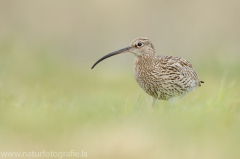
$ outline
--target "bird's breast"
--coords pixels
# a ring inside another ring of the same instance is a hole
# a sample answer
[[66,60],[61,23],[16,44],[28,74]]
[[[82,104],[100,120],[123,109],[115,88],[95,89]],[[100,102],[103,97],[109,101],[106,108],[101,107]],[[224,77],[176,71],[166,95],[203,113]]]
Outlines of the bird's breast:
[[140,58],[135,58],[134,63],[134,76],[137,82],[142,89],[147,93],[152,96],[157,96],[158,88],[158,86],[156,84],[160,82],[156,82],[156,77],[154,73],[154,66],[152,62],[151,64],[151,61],[144,60]]

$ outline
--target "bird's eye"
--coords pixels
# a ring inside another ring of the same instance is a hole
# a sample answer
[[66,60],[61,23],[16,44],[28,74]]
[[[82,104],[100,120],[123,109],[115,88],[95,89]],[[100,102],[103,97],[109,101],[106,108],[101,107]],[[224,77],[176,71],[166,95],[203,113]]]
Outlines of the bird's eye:
[[140,42],[136,45],[141,46],[142,46],[142,42],[141,44]]

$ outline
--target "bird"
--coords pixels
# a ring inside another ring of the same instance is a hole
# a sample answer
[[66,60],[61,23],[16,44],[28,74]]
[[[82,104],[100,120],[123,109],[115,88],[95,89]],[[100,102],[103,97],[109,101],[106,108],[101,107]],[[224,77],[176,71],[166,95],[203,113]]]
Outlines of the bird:
[[172,105],[175,101],[177,99],[181,98],[190,92],[195,90],[196,87],[201,87],[204,82],[200,80],[197,73],[190,62],[180,57],[169,56],[161,55],[155,55],[155,49],[152,43],[149,39],[144,37],[140,37],[133,40],[130,45],[122,49],[113,52],[106,55],[101,58],[96,62],[94,64],[91,68],[92,69],[100,62],[105,59],[109,57],[123,53],[127,53],[127,52],[131,53],[135,55],[134,62],[134,75],[135,79],[140,87],[148,94],[152,97],[152,104],[154,104],[156,100],[168,100]]

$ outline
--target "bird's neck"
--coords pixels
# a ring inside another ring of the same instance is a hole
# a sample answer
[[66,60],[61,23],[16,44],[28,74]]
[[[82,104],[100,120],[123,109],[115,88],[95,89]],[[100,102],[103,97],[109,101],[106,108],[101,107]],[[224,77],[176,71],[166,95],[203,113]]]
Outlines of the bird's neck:
[[136,60],[140,62],[147,62],[147,63],[155,61],[155,57],[156,58],[154,53],[150,53],[146,54],[142,54],[135,57],[135,61]]
[[151,69],[151,66],[152,68],[155,61],[156,57],[154,53],[147,53],[149,54],[144,54],[136,56],[134,60],[134,65],[136,69],[136,67],[140,68],[139,67]]

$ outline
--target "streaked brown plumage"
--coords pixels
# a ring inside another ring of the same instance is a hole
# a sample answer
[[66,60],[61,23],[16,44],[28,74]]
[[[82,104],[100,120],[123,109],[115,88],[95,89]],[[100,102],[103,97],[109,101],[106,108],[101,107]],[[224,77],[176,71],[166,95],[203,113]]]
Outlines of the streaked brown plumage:
[[98,63],[108,57],[125,52],[130,52],[135,55],[134,64],[134,75],[137,82],[142,89],[151,96],[156,99],[163,100],[168,100],[172,103],[171,101],[177,97],[182,97],[191,91],[195,91],[194,87],[200,87],[202,82],[204,81],[200,81],[198,76],[196,72],[190,63],[186,60],[182,58],[178,57],[158,55],[156,57],[154,46],[148,38],[137,38],[131,43],[129,47],[116,51],[105,56],[99,60],[94,64],[92,68]]

